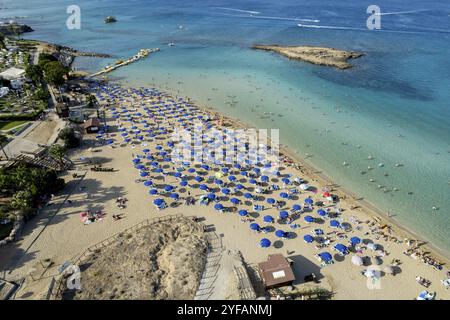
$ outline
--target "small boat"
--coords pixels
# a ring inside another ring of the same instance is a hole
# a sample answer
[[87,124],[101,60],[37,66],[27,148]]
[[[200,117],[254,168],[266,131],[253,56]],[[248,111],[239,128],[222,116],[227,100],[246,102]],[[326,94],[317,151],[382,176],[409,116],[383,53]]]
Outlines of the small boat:
[[174,46],[176,45],[172,42],[168,43],[168,46]]

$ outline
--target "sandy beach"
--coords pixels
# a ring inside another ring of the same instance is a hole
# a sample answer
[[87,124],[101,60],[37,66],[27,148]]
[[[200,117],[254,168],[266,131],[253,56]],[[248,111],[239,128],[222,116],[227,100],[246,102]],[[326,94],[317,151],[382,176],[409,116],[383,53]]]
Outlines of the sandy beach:
[[[258,200],[248,200],[239,192],[235,195],[240,201],[240,205],[231,205],[229,197],[220,202],[233,212],[219,212],[214,209],[214,202],[204,206],[197,204],[205,194],[193,180],[194,175],[181,171],[187,176],[188,186],[179,188],[180,179],[173,175],[175,164],[157,159],[158,147],[169,152],[167,145],[171,138],[171,131],[176,129],[177,110],[186,108],[187,102],[164,94],[153,95],[139,91],[114,87],[117,94],[116,103],[107,110],[108,131],[99,137],[86,134],[83,147],[70,155],[77,168],[65,175],[68,185],[64,194],[56,195],[51,205],[26,226],[18,242],[0,249],[0,265],[8,280],[27,279],[16,297],[25,299],[42,297],[45,293],[51,276],[57,274],[57,266],[71,260],[90,246],[148,218],[178,214],[203,218],[205,224],[214,226],[216,233],[221,237],[224,250],[239,251],[249,268],[266,259],[268,254],[280,252],[294,261],[295,287],[300,289],[311,284],[304,284],[303,277],[313,272],[319,277],[319,286],[333,292],[335,299],[415,299],[424,287],[416,282],[417,275],[432,282],[427,291],[436,292],[436,299],[450,299],[450,294],[440,282],[446,278],[447,260],[433,251],[431,256],[445,264],[441,270],[421,261],[420,256],[406,256],[403,251],[415,248],[415,252],[430,252],[429,248],[416,241],[406,241],[417,238],[384,217],[380,219],[367,203],[355,199],[346,191],[335,185],[311,166],[294,159],[285,158],[280,168],[281,176],[271,176],[267,183],[256,183],[264,189],[273,184],[281,188],[256,195],[256,188],[249,177],[239,176],[239,170],[231,168],[221,175],[231,189],[238,182]],[[201,109],[192,108],[192,117],[201,115],[217,128],[245,127],[245,125]],[[123,133],[130,132],[132,126],[144,130],[143,124],[153,129],[155,134],[142,140],[126,142]],[[101,211],[105,213],[102,219],[87,225],[81,219],[80,214],[89,211]],[[285,200],[279,210],[266,203],[270,197],[280,200],[281,194],[297,188],[297,192]],[[181,198],[177,207],[169,206],[175,201],[160,191],[168,185],[173,186]],[[314,229],[323,229],[322,247],[317,243],[306,243],[303,236],[313,234]],[[381,278],[377,281],[360,274],[370,266],[381,270]],[[154,171],[146,162],[146,155],[154,155],[163,173]],[[322,252],[331,252],[334,263],[323,265],[316,255]],[[91,172],[92,162],[116,170],[113,172]],[[152,180],[159,194],[152,196],[142,181]],[[339,243],[348,246],[350,254],[338,254],[332,247]],[[162,198],[169,207],[158,211],[153,204],[156,198]],[[269,232],[255,232],[250,229],[250,223],[257,223],[262,227],[267,225]],[[141,176],[133,162],[139,155],[146,175]],[[354,255],[365,257],[365,266],[356,266],[351,262]],[[50,258],[54,266],[40,271],[39,262]],[[276,228],[289,233],[289,238],[281,238],[274,235]],[[262,237],[271,240],[271,247],[262,248],[259,244]],[[329,201],[323,195],[324,191],[337,196],[338,202]],[[330,221],[335,220],[341,225],[348,224],[351,228],[332,228]],[[278,218],[281,210],[288,211],[292,221]],[[117,207],[118,197],[127,198],[126,206],[122,209]],[[44,275],[40,281],[32,281],[27,275],[37,273]],[[308,190],[300,190],[297,178],[311,186]],[[189,195],[198,202],[194,205],[185,205],[184,201]],[[361,245],[349,246],[352,237],[362,239]],[[257,203],[266,207],[263,211],[255,212],[252,206]],[[263,219],[268,214],[276,221],[272,224],[266,224]],[[121,118],[117,110],[127,110],[128,120]],[[210,172],[219,173],[222,166],[211,165]],[[238,209],[249,211],[248,217],[238,216]],[[294,203],[302,206],[301,212],[292,212]],[[236,182],[228,182],[227,178],[234,173],[238,178]],[[217,184],[204,182],[211,189],[217,189]],[[385,271],[388,266],[393,268],[395,276]],[[310,224],[304,219],[309,215],[315,219]],[[287,185],[280,183],[284,177],[290,180]],[[74,172],[79,173],[83,178],[72,178]],[[319,208],[327,213],[318,217]],[[112,218],[118,213],[123,217],[118,220]],[[304,201],[309,198],[313,202],[310,206]],[[369,249],[371,243],[377,246],[376,250]],[[96,90],[98,99],[103,96]],[[281,152],[288,156],[287,149]],[[220,195],[220,188],[214,192]],[[201,170],[197,164],[195,170]]]

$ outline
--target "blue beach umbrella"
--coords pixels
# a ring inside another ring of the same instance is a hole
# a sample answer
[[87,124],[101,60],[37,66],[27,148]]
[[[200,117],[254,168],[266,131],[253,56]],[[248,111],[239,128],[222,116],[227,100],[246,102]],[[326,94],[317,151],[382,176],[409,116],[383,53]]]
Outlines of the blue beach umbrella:
[[174,173],[174,177],[179,178],[183,175],[179,172],[175,172],[177,173]]
[[317,212],[319,216],[323,216],[322,217],[327,215],[327,212],[323,209],[319,209]]
[[244,193],[244,197],[247,199],[252,199],[253,197],[253,195],[252,194],[247,192],[248,193]]
[[236,198],[231,198],[230,201],[231,202],[236,205],[240,203],[240,200]]
[[158,194],[158,190],[156,189],[150,189],[149,192],[150,195],[154,195]]
[[280,230],[276,230],[275,235],[280,238],[282,238],[286,236],[286,233],[284,231]]
[[149,180],[148,180],[144,182],[144,186],[148,187],[153,185],[153,182]]
[[142,161],[140,159],[136,158],[137,159],[133,159],[132,162],[136,165],[140,163]]
[[175,188],[171,185],[166,185],[164,189],[166,192],[169,192],[173,190]]
[[145,169],[145,166],[141,164],[138,164],[136,167],[136,169],[140,170]]
[[228,180],[232,182],[236,180],[236,177],[234,175],[230,175],[228,178]]
[[202,184],[198,187],[202,190],[208,190],[208,186],[206,184]]
[[159,198],[158,198],[154,200],[153,203],[158,206],[162,205],[164,202],[164,200]]
[[313,232],[315,236],[320,236],[324,234],[324,231],[321,229],[314,229]]
[[222,210],[223,210],[223,205],[219,203],[217,204],[215,204],[214,209],[219,211]]
[[251,184],[257,184],[257,181],[254,179],[250,179],[249,182]]
[[280,192],[280,197],[284,199],[288,198],[289,196],[286,192],[282,192],[281,194]]
[[353,245],[353,246],[361,243],[361,239],[358,237],[355,236],[350,239],[351,245]]
[[247,216],[248,214],[247,210],[239,210],[239,215],[242,216]]
[[244,186],[242,184],[238,184],[234,187],[238,190],[240,190],[244,189]]
[[230,189],[226,188],[222,188],[221,191],[223,194],[228,195],[230,193]]
[[195,173],[196,170],[193,168],[189,168],[188,171],[190,173]]
[[292,206],[292,210],[296,211],[300,211],[301,210],[301,206],[299,204],[295,204]]
[[263,221],[267,223],[272,223],[274,222],[274,218],[272,216],[268,215],[267,215],[263,217]]
[[184,187],[188,185],[188,182],[186,180],[182,180],[180,183],[180,186]]
[[332,255],[330,253],[326,252],[321,252],[323,253],[319,253],[318,255],[323,262],[327,263],[332,261]]
[[303,201],[307,204],[313,204],[313,199],[309,198],[307,198]]
[[306,243],[312,243],[314,241],[314,237],[313,237],[310,235],[305,235],[303,238]]
[[197,176],[193,179],[198,182],[202,182],[203,180],[204,179],[200,176]]
[[260,177],[260,180],[263,182],[268,182],[269,181],[269,177],[266,175],[264,175]]
[[143,170],[140,174],[141,177],[145,177],[148,176],[148,173],[144,171]]
[[269,239],[265,238],[264,238],[260,240],[260,245],[263,249],[264,248],[270,247],[271,243],[271,241]]
[[282,181],[284,184],[290,184],[290,182],[291,182],[289,178],[283,178]]
[[275,199],[271,198],[269,198],[265,201],[269,204],[275,204],[276,200],[275,202]]
[[348,248],[344,245],[339,243],[335,245],[334,248],[336,250],[342,254],[347,254],[348,252]]
[[314,218],[313,217],[308,215],[309,216],[305,216],[304,218],[305,222],[310,223],[314,222]]
[[257,223],[253,223],[251,224],[250,225],[250,229],[256,231],[260,231],[260,227]]
[[336,220],[331,220],[330,223],[330,227],[334,228],[338,228],[340,227],[340,223]]
[[216,199],[216,195],[213,193],[209,193],[207,196],[207,198],[211,200],[215,200]]
[[177,200],[178,200],[179,196],[180,195],[176,193],[172,193],[171,195],[170,193],[170,198]]
[[288,212],[283,210],[283,212],[282,210],[279,214],[279,216],[281,219],[285,219],[288,218],[289,214]]

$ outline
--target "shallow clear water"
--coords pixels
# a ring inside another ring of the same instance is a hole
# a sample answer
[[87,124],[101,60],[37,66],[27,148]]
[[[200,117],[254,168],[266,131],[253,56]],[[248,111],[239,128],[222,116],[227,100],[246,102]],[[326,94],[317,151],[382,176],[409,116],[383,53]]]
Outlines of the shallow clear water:
[[[26,36],[68,45],[83,50],[111,53],[116,58],[128,57],[141,48],[160,47],[163,51],[117,72],[112,75],[135,85],[156,85],[191,97],[204,104],[256,126],[267,128],[280,128],[281,140],[304,158],[306,153],[314,155],[308,159],[338,182],[395,216],[402,224],[422,235],[444,250],[450,252],[450,241],[447,230],[450,226],[450,79],[450,6],[444,1],[423,2],[419,1],[378,1],[383,12],[410,12],[382,16],[382,30],[377,32],[365,30],[367,2],[354,0],[343,3],[329,0],[287,1],[186,1],[115,1],[79,0],[82,11],[82,30],[71,31],[65,28],[67,1],[33,0],[4,1],[0,15],[4,17],[27,16],[22,21],[31,24],[36,31]],[[288,60],[271,53],[249,50],[252,43],[310,44],[364,51],[366,56],[353,62],[355,67],[349,70],[341,71]],[[77,67],[95,70],[107,64],[109,59],[79,59]],[[107,25],[102,20],[107,14],[116,16],[119,23]],[[297,23],[322,26],[318,28],[298,27]],[[264,112],[274,112],[272,117],[264,116]],[[253,14],[236,10],[259,11]],[[403,163],[403,167],[395,167],[395,163]],[[166,46],[173,41],[177,46]]]

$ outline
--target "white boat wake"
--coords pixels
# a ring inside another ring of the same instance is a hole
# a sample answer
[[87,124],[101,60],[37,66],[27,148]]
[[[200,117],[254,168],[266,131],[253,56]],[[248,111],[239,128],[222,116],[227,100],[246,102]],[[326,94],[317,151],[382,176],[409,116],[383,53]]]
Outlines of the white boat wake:
[[258,14],[261,12],[255,11],[245,10],[232,8],[222,7],[214,7],[217,9],[226,10],[230,11],[241,12],[253,14]]

